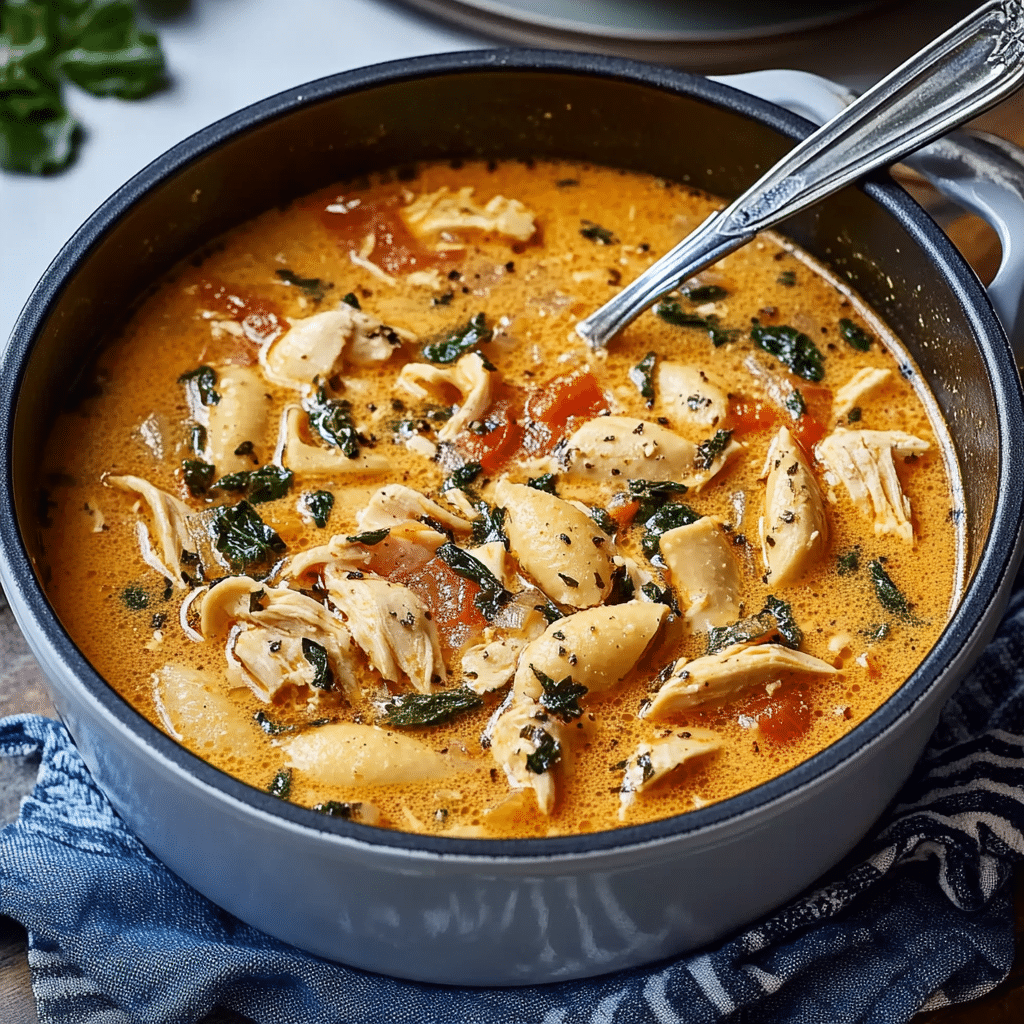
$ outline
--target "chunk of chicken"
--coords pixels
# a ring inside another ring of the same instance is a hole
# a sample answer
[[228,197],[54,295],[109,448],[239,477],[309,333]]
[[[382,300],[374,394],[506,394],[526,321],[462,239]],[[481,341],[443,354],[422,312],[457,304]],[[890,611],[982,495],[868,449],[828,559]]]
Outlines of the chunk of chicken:
[[695,522],[666,532],[660,539],[660,550],[668,568],[669,581],[686,605],[685,618],[693,631],[703,631],[728,624],[738,617],[740,606],[740,580],[739,569],[730,544],[717,523],[710,517],[703,517]]
[[391,462],[384,454],[363,448],[355,458],[349,458],[338,448],[333,446],[309,444],[303,438],[303,428],[307,415],[301,407],[293,405],[286,407],[282,417],[278,443],[282,464],[296,472],[305,473],[343,474],[360,473],[381,473],[391,469]]
[[636,801],[636,797],[663,780],[681,766],[696,757],[703,757],[720,749],[722,745],[721,737],[712,730],[692,727],[639,744],[634,753],[626,762],[620,794],[619,820],[624,820],[627,810]]
[[362,724],[333,723],[305,731],[282,743],[289,767],[302,772],[318,783],[339,786],[366,786],[393,785],[442,780],[470,768],[473,761],[452,751],[442,755],[420,740],[404,734]]
[[[269,702],[287,687],[338,685],[351,696],[358,691],[352,665],[351,638],[345,625],[317,601],[287,587],[268,587],[246,576],[236,576],[221,581],[203,596],[200,612],[200,630],[206,639],[225,639],[229,681],[234,685],[246,685],[261,699]],[[317,653],[309,648],[309,642],[318,645],[326,656],[330,673],[329,680],[318,679]]]
[[659,361],[657,369],[657,387],[660,400],[676,426],[682,429],[691,428],[702,437],[724,424],[728,413],[728,402],[727,389],[704,370],[691,365],[667,361]]
[[254,367],[226,366],[219,369],[217,387],[221,401],[208,407],[208,426],[207,431],[209,460],[215,465],[219,476],[250,469],[269,456],[264,450],[272,402],[260,374]]
[[842,419],[855,407],[859,405],[866,395],[890,379],[892,375],[891,370],[886,368],[866,367],[857,371],[852,378],[835,393],[833,404],[833,418]]
[[875,535],[894,535],[912,545],[914,538],[910,501],[904,493],[895,468],[893,455],[907,456],[920,454],[930,449],[929,442],[899,431],[848,430],[837,426],[835,431],[819,442],[815,449],[816,455],[826,467],[826,480],[833,487],[842,481],[855,507],[874,521]]
[[552,623],[540,637],[530,643],[522,653],[516,670],[513,689],[517,699],[542,700],[543,686],[536,673],[540,672],[558,683],[569,675],[574,683],[584,685],[590,693],[604,692],[617,685],[638,663],[658,633],[668,614],[666,605],[639,601],[631,601],[620,605],[599,607],[581,611]]
[[168,663],[151,675],[155,708],[161,724],[169,735],[206,759],[215,754],[224,757],[243,757],[259,755],[265,739],[237,703],[228,696],[220,682],[193,668]]
[[[419,196],[401,210],[402,217],[412,232],[419,237],[443,231],[470,229],[490,231],[521,241],[528,241],[536,231],[534,214],[519,201],[496,195],[482,207],[473,200],[474,188],[467,185],[453,194],[446,185],[434,192]],[[439,249],[452,248],[443,242],[438,245]]]
[[558,764],[567,756],[565,729],[561,723],[533,701],[527,700],[508,704],[498,715],[489,730],[488,736],[492,756],[503,769],[514,789],[533,789],[540,811],[548,816],[556,804]]
[[420,693],[430,693],[434,677],[446,680],[446,671],[442,656],[436,627],[427,607],[413,591],[403,585],[372,577],[350,578],[351,574],[333,571],[329,565],[324,572],[324,579],[331,601],[341,612],[356,643],[366,654],[371,664],[386,680],[397,681],[403,673]]
[[462,671],[464,685],[474,692],[481,695],[495,690],[512,680],[520,654],[527,644],[525,638],[505,637],[482,644],[475,645],[466,649],[462,655]]
[[412,488],[399,484],[389,484],[374,493],[366,507],[357,514],[357,523],[361,531],[373,531],[386,528],[394,528],[400,524],[415,523],[422,525],[422,520],[427,519],[435,521],[455,533],[465,535],[472,532],[472,524]]
[[660,721],[682,710],[708,703],[726,701],[753,687],[791,676],[806,675],[835,675],[837,670],[826,662],[807,654],[776,644],[763,644],[754,646],[732,646],[716,654],[678,663],[670,676],[640,716]]
[[457,410],[437,432],[438,440],[451,441],[474,421],[482,420],[493,399],[494,390],[500,382],[500,374],[495,370],[488,370],[481,355],[476,352],[470,352],[459,359],[454,365],[445,367],[424,363],[409,363],[403,366],[398,377],[397,385],[416,398],[422,400],[432,399],[447,405],[452,388],[458,393],[459,399]]
[[341,302],[337,309],[324,311],[307,318],[296,320],[288,331],[263,345],[259,354],[260,365],[267,379],[282,386],[300,390],[308,389],[315,377],[325,380],[343,368],[344,358],[357,365],[366,365],[387,361],[404,340],[415,341],[415,335],[388,326],[366,313]]
[[595,417],[578,429],[566,442],[565,457],[568,477],[604,482],[614,477],[660,481],[673,480],[698,490],[714,477],[732,456],[743,449],[744,445],[730,439],[721,453],[715,456],[707,468],[698,465],[698,445],[655,423],[623,416]]
[[762,478],[766,478],[765,513],[758,521],[763,557],[770,584],[774,587],[789,585],[799,579],[812,564],[823,556],[828,541],[829,527],[821,491],[801,449],[786,427],[782,427],[773,440],[768,452]]
[[186,587],[182,577],[181,556],[183,552],[198,553],[199,546],[190,526],[195,517],[193,510],[184,502],[140,477],[129,475],[103,477],[103,483],[108,486],[140,495],[149,508],[161,555],[157,559],[150,548],[148,531],[143,523],[139,539],[144,559],[154,568],[172,581],[176,588]]
[[546,492],[502,479],[495,487],[495,501],[507,510],[505,525],[511,550],[523,568],[552,600],[576,608],[590,607],[603,601],[611,591],[613,567],[608,553],[609,539],[588,516],[567,501]]

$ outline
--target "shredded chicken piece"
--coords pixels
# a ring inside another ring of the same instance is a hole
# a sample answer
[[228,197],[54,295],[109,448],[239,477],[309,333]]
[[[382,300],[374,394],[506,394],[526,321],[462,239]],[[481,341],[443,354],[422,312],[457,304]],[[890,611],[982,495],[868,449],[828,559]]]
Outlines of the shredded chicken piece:
[[262,345],[259,355],[260,365],[267,379],[282,386],[300,390],[308,389],[315,376],[325,380],[342,369],[344,358],[359,366],[387,361],[403,341],[415,342],[416,338],[409,332],[388,326],[370,315],[343,302],[335,310],[325,310],[307,318],[296,320],[286,333]]
[[713,458],[707,467],[698,464],[699,453],[698,446],[677,434],[655,423],[623,416],[595,417],[583,425],[567,441],[565,447],[567,476],[604,482],[613,476],[661,481],[672,479],[698,491],[715,476],[732,456],[744,449],[743,445],[730,438],[721,452]]
[[741,692],[788,675],[834,675],[837,670],[830,664],[812,656],[777,644],[762,644],[753,646],[732,646],[717,654],[677,663],[672,674],[658,692],[649,706],[641,713],[642,717],[660,720],[692,707],[731,699]]
[[568,756],[565,727],[538,704],[527,700],[503,705],[488,730],[491,754],[504,771],[514,789],[533,789],[539,809],[548,816],[554,808],[557,796],[557,784],[558,764]]
[[762,555],[772,587],[787,585],[799,579],[811,564],[822,557],[828,542],[829,530],[822,494],[800,447],[787,428],[782,427],[774,438],[767,454],[762,479],[766,478],[765,513],[759,520]]
[[281,744],[287,755],[287,766],[306,774],[320,784],[354,787],[359,786],[394,785],[441,780],[468,769],[473,764],[468,757],[452,750],[445,754],[438,753],[420,739],[394,731],[389,731],[373,726],[351,723],[333,723],[305,731]]
[[432,399],[447,405],[448,389],[453,389],[459,394],[459,403],[456,411],[438,431],[437,436],[440,441],[451,441],[474,421],[481,420],[492,402],[494,390],[500,382],[500,374],[495,370],[488,370],[481,355],[474,351],[463,356],[452,366],[443,367],[425,363],[408,363],[400,370],[397,385],[419,400]]
[[875,535],[894,535],[912,545],[914,538],[910,501],[904,493],[896,472],[893,455],[908,456],[922,453],[930,449],[929,442],[899,431],[848,430],[837,426],[835,431],[817,444],[815,454],[826,467],[826,480],[833,487],[842,482],[856,508],[874,521]]
[[495,499],[499,505],[506,508],[505,526],[511,549],[522,567],[552,600],[575,608],[591,607],[603,601],[611,591],[613,567],[608,553],[609,539],[588,516],[570,503],[552,494],[502,479],[495,487]]
[[183,551],[197,553],[198,546],[190,528],[190,520],[195,514],[189,506],[179,499],[137,476],[104,476],[103,484],[125,491],[139,494],[149,507],[160,548],[162,570],[177,588],[184,588],[180,558]]
[[852,378],[835,393],[833,404],[833,418],[840,419],[846,417],[849,412],[860,403],[867,394],[887,381],[892,376],[891,369],[866,367],[857,371]]
[[420,693],[431,693],[433,679],[446,680],[446,671],[440,648],[436,626],[426,606],[418,596],[406,586],[375,577],[349,578],[351,574],[336,572],[328,565],[324,571],[324,579],[331,601],[344,616],[354,640],[367,656],[371,664],[386,680],[397,681],[403,673]]
[[419,196],[400,211],[412,233],[422,236],[448,230],[476,229],[495,232],[520,241],[528,241],[535,232],[535,215],[517,200],[497,195],[482,207],[473,200],[474,188],[467,186],[453,194],[446,185],[435,192]]
[[352,666],[351,639],[346,626],[317,601],[287,587],[268,587],[246,576],[236,576],[221,581],[203,596],[200,617],[201,631],[205,639],[225,639],[229,681],[234,685],[246,685],[262,700],[271,701],[288,686],[309,687],[315,682],[318,672],[302,640],[311,641],[324,649],[331,675],[330,685],[338,685],[350,696],[359,692]]
[[620,605],[596,607],[575,613],[553,623],[523,650],[516,670],[513,689],[517,699],[542,700],[544,691],[538,671],[557,683],[570,676],[574,683],[586,686],[588,692],[599,693],[614,688],[637,665],[665,622],[669,611],[666,605],[633,600]]
[[666,532],[660,539],[660,550],[669,570],[669,582],[682,598],[686,607],[685,617],[691,629],[696,632],[725,625],[737,619],[740,607],[740,574],[731,546],[715,520],[705,516],[695,522]]
[[373,531],[409,523],[422,524],[423,519],[432,520],[456,533],[467,534],[472,531],[472,524],[412,488],[399,484],[389,484],[374,493],[366,507],[357,514],[357,523],[361,531]]
[[722,738],[712,730],[695,727],[691,727],[640,744],[626,763],[620,794],[619,820],[624,820],[628,809],[636,800],[637,796],[663,780],[681,766],[696,757],[703,757],[722,748]]
[[475,645],[464,650],[461,661],[464,685],[477,694],[493,692],[513,679],[519,655],[527,644],[525,639],[514,637],[504,637],[485,644]]

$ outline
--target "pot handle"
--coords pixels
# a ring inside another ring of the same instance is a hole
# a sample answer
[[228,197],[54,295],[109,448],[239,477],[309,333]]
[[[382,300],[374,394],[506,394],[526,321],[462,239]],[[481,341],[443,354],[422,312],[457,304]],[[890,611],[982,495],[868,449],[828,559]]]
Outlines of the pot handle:
[[[980,132],[956,131],[903,159],[902,163],[919,173],[954,204],[985,219],[997,233],[1002,250],[1001,266],[988,288],[989,296],[1010,340],[1018,365],[1024,366],[1024,150],[1003,139]],[[847,106],[856,95],[841,85],[813,74],[791,70],[773,70],[714,77],[717,81],[778,104],[819,125]]]

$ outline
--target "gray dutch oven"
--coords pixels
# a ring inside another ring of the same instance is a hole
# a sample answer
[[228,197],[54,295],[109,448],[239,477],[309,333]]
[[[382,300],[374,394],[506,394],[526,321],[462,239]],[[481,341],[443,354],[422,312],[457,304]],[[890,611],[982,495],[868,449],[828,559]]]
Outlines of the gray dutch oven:
[[[884,175],[842,192],[785,225],[788,235],[849,280],[903,338],[945,414],[963,472],[967,552],[964,596],[935,647],[899,692],[848,735],[775,781],[685,816],[598,834],[514,841],[445,839],[392,832],[329,819],[244,785],[191,755],[122,703],[76,648],[49,605],[35,573],[37,462],[49,421],[103,332],[174,262],[230,227],[268,208],[342,178],[425,159],[562,157],[645,171],[729,197],[739,194],[810,128],[808,122],[776,106],[708,79],[611,58],[530,50],[444,55],[393,63],[319,80],[249,107],[184,141],[128,182],[88,220],[57,257],[28,301],[2,359],[0,409],[0,582],[51,684],[51,697],[90,769],[120,814],[153,852],[195,888],[246,922],[322,956],[402,977],[452,984],[522,984],[583,977],[666,957],[713,941],[797,894],[850,850],[891,799],[917,760],[945,700],[995,629],[1016,570],[1024,493],[1024,408],[1011,349],[984,290],[941,231]],[[1011,158],[981,145],[982,154],[946,153],[933,168],[1010,235],[991,194],[974,195],[965,173],[1017,197]]]

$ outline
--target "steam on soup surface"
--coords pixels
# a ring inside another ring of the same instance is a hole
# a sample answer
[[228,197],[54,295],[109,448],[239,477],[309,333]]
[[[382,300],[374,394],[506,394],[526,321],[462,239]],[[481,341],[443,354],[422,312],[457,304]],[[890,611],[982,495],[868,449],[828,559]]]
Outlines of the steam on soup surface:
[[600,830],[662,817],[720,800],[780,774],[844,734],[894,692],[939,636],[958,588],[957,481],[934,405],[898,344],[865,306],[787,242],[768,235],[725,259],[635,322],[604,352],[589,351],[572,327],[717,208],[714,198],[648,177],[578,164],[424,165],[414,176],[340,185],[248,223],[173,271],[99,357],[99,392],[58,421],[47,451],[49,593],[68,630],[113,688],[159,727],[212,764],[286,800],[390,828],[465,836],[529,836]]

